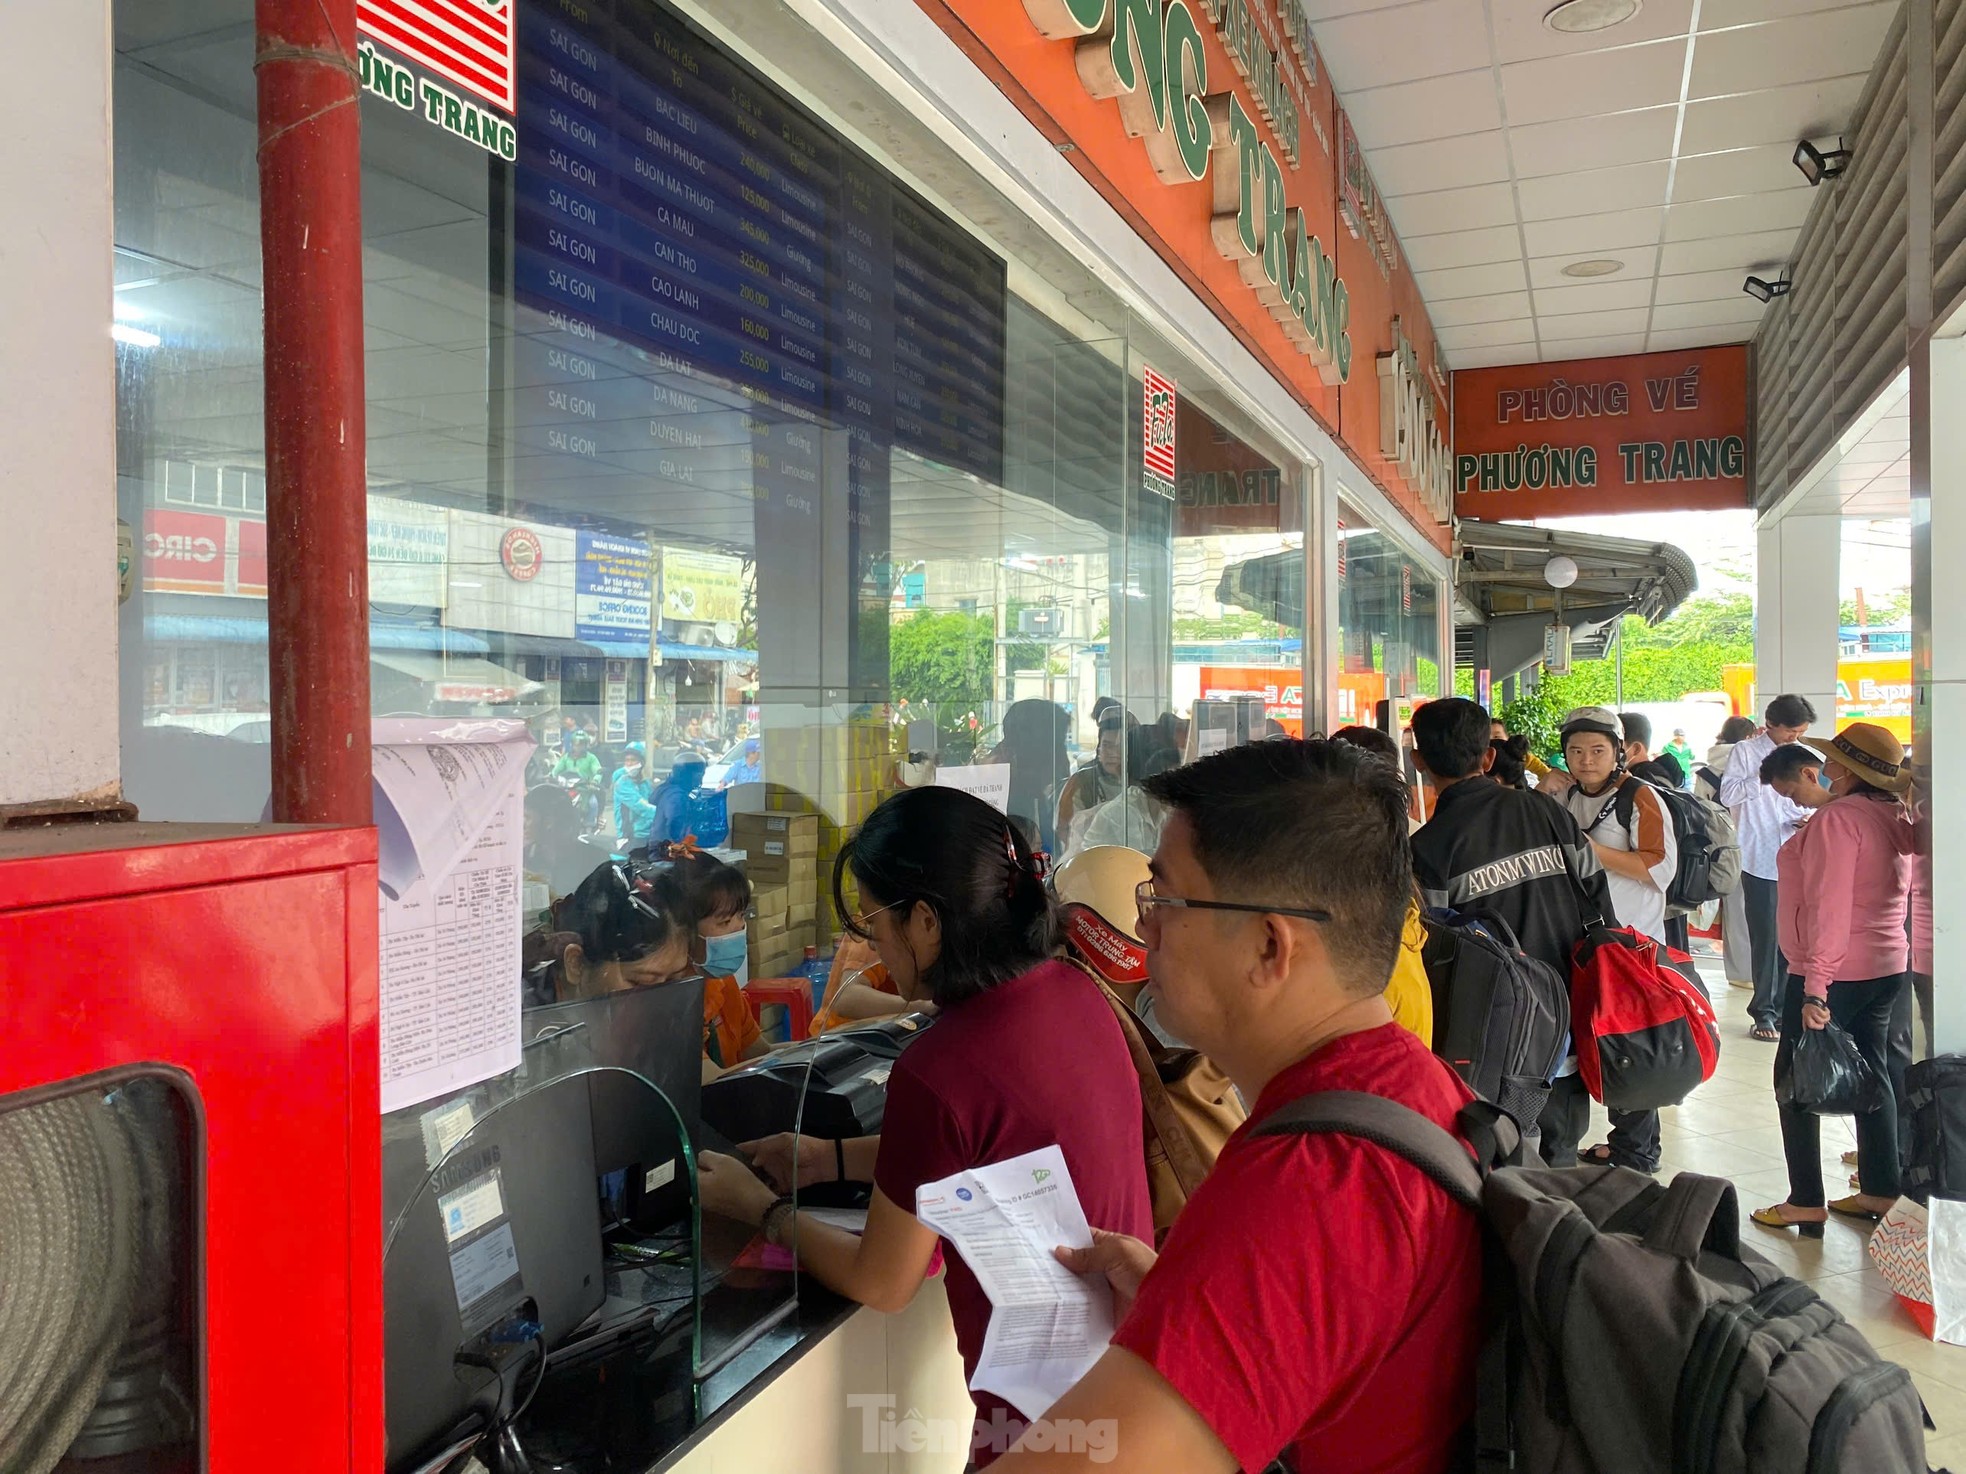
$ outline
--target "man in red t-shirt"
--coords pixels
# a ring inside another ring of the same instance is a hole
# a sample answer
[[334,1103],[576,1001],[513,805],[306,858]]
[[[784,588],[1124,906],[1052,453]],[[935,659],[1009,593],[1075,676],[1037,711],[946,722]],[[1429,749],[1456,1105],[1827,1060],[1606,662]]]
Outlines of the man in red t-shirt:
[[1281,1453],[1303,1474],[1439,1474],[1454,1462],[1473,1408],[1474,1366],[1481,1338],[1481,1249],[1476,1218],[1394,1153],[1348,1135],[1256,1137],[1252,1129],[1284,1103],[1314,1091],[1361,1090],[1397,1100],[1450,1129],[1470,1093],[1414,1036],[1393,1023],[1382,996],[1398,950],[1411,880],[1403,785],[1386,766],[1343,744],[1270,741],[1232,750],[1146,781],[1147,791],[1172,807],[1140,908],[1153,994],[1168,1029],[1222,1064],[1255,1107],[1175,1224],[1157,1261],[1145,1243],[1101,1233],[1090,1250],[1060,1252],[1075,1270],[1108,1274],[1122,1320],[1111,1349],[997,1468],[998,1474],[1098,1469],[1110,1474],[1259,1472]]

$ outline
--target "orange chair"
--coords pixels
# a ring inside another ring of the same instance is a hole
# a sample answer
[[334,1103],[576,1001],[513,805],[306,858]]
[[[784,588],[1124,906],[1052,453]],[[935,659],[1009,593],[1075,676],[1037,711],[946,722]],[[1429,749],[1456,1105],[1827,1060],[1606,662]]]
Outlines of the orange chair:
[[754,1018],[762,1025],[762,1009],[769,1006],[784,1006],[788,1013],[790,1040],[803,1040],[809,1036],[813,1017],[811,981],[803,976],[794,978],[756,979],[746,984],[744,991]]

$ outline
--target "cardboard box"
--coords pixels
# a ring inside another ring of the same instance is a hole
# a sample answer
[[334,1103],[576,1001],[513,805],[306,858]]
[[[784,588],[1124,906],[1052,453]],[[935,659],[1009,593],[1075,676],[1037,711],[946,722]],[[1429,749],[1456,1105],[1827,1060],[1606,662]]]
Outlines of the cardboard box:
[[784,923],[792,900],[788,887],[782,883],[759,883],[754,879],[749,917],[752,922],[774,923],[781,928]]
[[815,899],[804,902],[793,904],[787,912],[787,928],[813,925],[817,923],[819,907]]
[[732,816],[731,846],[744,850],[754,859],[762,854],[770,858],[811,856],[817,853],[819,837],[819,816],[812,814],[767,812]]

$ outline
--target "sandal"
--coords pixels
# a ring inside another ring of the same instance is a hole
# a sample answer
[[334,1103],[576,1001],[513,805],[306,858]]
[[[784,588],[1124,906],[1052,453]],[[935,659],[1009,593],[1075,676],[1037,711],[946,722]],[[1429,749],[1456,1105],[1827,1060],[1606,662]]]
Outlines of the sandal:
[[1828,1209],[1841,1215],[1864,1220],[1874,1223],[1882,1220],[1882,1211],[1873,1209],[1865,1205],[1863,1194],[1857,1193],[1828,1203]]
[[1841,1164],[1853,1168],[1859,1166],[1859,1154],[1854,1150],[1843,1152],[1841,1158]]
[[1577,1155],[1580,1164],[1594,1166],[1607,1166],[1612,1165],[1611,1149],[1608,1142],[1580,1149]]
[[1768,1043],[1778,1043],[1780,1038],[1778,1030],[1757,1025],[1750,1028],[1749,1036],[1753,1041]]
[[1826,1219],[1810,1218],[1796,1218],[1788,1216],[1791,1212],[1807,1212],[1811,1210],[1793,1208],[1785,1202],[1765,1208],[1754,1210],[1749,1215],[1752,1221],[1762,1226],[1780,1229],[1795,1228],[1804,1239],[1823,1239]]

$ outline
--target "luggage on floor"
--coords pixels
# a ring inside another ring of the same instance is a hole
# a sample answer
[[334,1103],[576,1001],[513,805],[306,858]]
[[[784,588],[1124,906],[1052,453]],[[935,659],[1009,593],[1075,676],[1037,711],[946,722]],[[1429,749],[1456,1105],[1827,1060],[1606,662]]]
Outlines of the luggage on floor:
[[1906,1083],[1911,1130],[1907,1149],[1909,1164],[1904,1181],[1904,1192],[1924,1204],[1934,1197],[1966,1201],[1966,1057],[1947,1054],[1912,1063],[1907,1072]]
[[1740,1242],[1740,1213],[1731,1183],[1688,1173],[1663,1186],[1627,1168],[1520,1168],[1512,1126],[1483,1104],[1464,1110],[1459,1128],[1474,1150],[1421,1115],[1381,1097],[1348,1092],[1311,1095],[1286,1105],[1254,1128],[1261,1134],[1336,1133],[1360,1137],[1401,1155],[1482,1218],[1491,1247],[1489,1288],[1501,1322],[1479,1359],[1469,1459],[1459,1466],[1484,1474],[1526,1469],[1557,1474],[1925,1474],[1923,1405],[1905,1368],[1883,1361],[1836,1309]]
[[1715,1071],[1719,1048],[1718,1021],[1689,959],[1630,929],[1592,926],[1576,949],[1570,983],[1571,1022],[1580,1073],[1591,1096],[1611,1109],[1641,1111],[1679,1104]]
[[1423,918],[1427,936],[1421,953],[1434,1001],[1434,1052],[1456,1070],[1475,1093],[1505,1109],[1526,1128],[1533,1128],[1547,1096],[1550,1081],[1568,1051],[1570,1005],[1567,985],[1552,967],[1523,953],[1511,929],[1500,919],[1433,909]]

